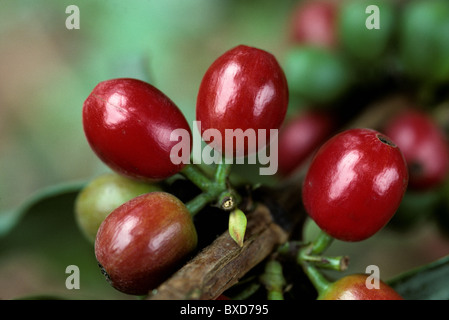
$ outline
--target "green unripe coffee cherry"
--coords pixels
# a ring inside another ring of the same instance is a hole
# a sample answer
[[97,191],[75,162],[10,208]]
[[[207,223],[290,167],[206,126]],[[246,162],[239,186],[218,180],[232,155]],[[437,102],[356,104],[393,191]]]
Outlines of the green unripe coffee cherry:
[[404,69],[408,76],[428,81],[440,81],[448,79],[449,63],[449,48],[448,41],[449,21],[449,2],[445,0],[427,0],[425,1],[411,1],[410,4],[406,5],[401,15],[399,30],[399,48],[401,60]]
[[351,82],[352,70],[336,52],[323,48],[308,46],[299,46],[291,49],[287,54],[284,69],[289,85],[290,92],[310,102],[317,104],[326,104],[333,101],[341,96],[348,88]]
[[337,24],[339,38],[344,54],[360,63],[370,63],[382,57],[386,51],[394,33],[396,14],[395,8],[393,2],[389,0],[372,0],[368,1],[358,0],[345,0],[342,4],[338,13]]
[[114,173],[107,173],[93,179],[79,194],[75,202],[75,215],[78,225],[87,238],[94,243],[98,228],[105,218],[115,209],[127,201],[140,195],[154,191],[161,191],[161,187],[156,184],[151,184],[133,180]]

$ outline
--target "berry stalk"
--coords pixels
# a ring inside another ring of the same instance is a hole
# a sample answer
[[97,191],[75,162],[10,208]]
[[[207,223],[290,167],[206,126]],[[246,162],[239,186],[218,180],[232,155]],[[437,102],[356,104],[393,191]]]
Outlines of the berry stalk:
[[206,205],[215,201],[219,204],[222,209],[228,210],[230,208],[224,207],[225,205],[222,199],[229,199],[225,204],[231,203],[234,208],[236,204],[235,198],[237,198],[234,191],[228,189],[228,179],[230,172],[231,166],[223,162],[218,164],[215,171],[213,180],[202,173],[199,168],[192,164],[185,166],[181,172],[187,179],[193,182],[196,186],[202,190],[202,193],[197,196],[186,204],[187,207],[192,216],[193,216],[206,206]]

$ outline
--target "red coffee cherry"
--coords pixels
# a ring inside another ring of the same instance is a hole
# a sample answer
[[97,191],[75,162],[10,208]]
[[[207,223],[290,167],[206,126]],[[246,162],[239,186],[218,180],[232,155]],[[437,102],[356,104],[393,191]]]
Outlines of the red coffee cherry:
[[[212,63],[203,77],[198,93],[196,109],[196,119],[200,122],[202,135],[208,129],[218,130],[222,138],[226,137],[226,129],[232,130],[241,129],[244,133],[248,129],[256,130],[254,134],[258,135],[258,129],[265,129],[268,144],[270,129],[278,129],[284,120],[288,103],[288,87],[284,73],[275,57],[266,51],[243,45],[239,45],[225,53]],[[253,146],[244,146],[237,148],[235,142],[232,149],[227,150],[224,141],[209,141],[208,143],[218,151],[223,152],[230,157],[234,155],[243,156],[251,153]],[[257,139],[257,147],[263,147],[262,143]]]
[[399,146],[407,162],[409,170],[409,187],[416,190],[428,190],[440,185],[447,177],[449,169],[449,149],[447,140],[442,130],[430,116],[423,112],[416,110],[408,109],[396,116],[386,127],[383,131]]
[[317,151],[305,177],[302,196],[306,211],[322,230],[335,238],[345,241],[359,241],[369,238],[386,225],[398,208],[407,187],[408,179],[407,165],[399,148],[384,135],[374,130],[357,128],[344,131],[331,138]]
[[197,233],[190,214],[184,204],[177,198],[169,193],[161,192],[152,192],[132,199],[119,207],[110,214],[101,225],[98,231],[95,243],[95,254],[102,271],[111,285],[118,290],[127,294],[144,295],[161,283],[184,262],[197,246]]
[[334,1],[318,0],[308,0],[306,1],[301,1],[294,10],[290,27],[291,36],[293,43],[305,44],[309,44],[321,46],[328,48],[334,48],[337,44],[336,25],[337,9],[337,5]]
[[281,129],[279,133],[278,150],[278,171],[281,176],[288,176],[306,160],[331,134],[334,129],[335,125],[333,118],[329,113],[317,111],[308,110],[297,115],[287,122]]
[[173,175],[181,170],[185,164],[174,164],[170,159],[171,148],[179,142],[170,140],[170,135],[174,129],[183,129],[191,133],[190,128],[184,116],[175,104],[159,90],[151,85],[140,80],[123,78],[109,80],[101,82],[95,87],[84,103],[83,110],[83,124],[86,137],[90,145],[99,158],[112,169],[128,177],[144,180],[161,180]]
[[379,288],[368,289],[366,282],[368,275],[362,274],[353,274],[342,278],[333,283],[323,292],[318,296],[317,300],[404,300],[395,290],[379,279]]

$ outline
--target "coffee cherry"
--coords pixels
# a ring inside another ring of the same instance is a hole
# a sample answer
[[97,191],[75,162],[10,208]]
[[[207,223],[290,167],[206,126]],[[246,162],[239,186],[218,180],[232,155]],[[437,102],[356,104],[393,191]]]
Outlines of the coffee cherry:
[[78,195],[75,202],[75,217],[78,225],[85,236],[93,243],[100,225],[107,216],[115,209],[127,201],[142,194],[154,191],[159,191],[162,189],[156,184],[151,184],[133,180],[123,176],[113,173],[105,173],[92,180]]
[[170,140],[170,135],[176,129],[183,129],[191,133],[189,126],[184,116],[174,103],[160,91],[151,85],[140,80],[123,78],[104,81],[99,83],[85,101],[83,108],[83,124],[87,140],[98,157],[112,169],[122,174],[133,178],[145,180],[161,180],[171,176],[183,169],[184,163],[174,164],[170,158],[171,148],[179,142]]
[[[266,142],[270,141],[269,134],[270,129],[278,129],[283,121],[287,110],[288,100],[288,87],[284,73],[274,56],[266,51],[243,45],[239,45],[225,53],[213,62],[204,75],[198,93],[196,109],[196,118],[200,123],[202,136],[205,131],[211,129],[219,132],[223,139],[219,141],[208,141],[209,145],[229,157],[245,156],[257,151],[255,147],[261,148],[265,146],[257,137],[259,128],[266,130]],[[233,148],[226,148],[226,131],[240,130],[244,133],[250,128],[256,135],[256,145],[237,146],[233,142]]]
[[357,128],[344,131],[334,136],[321,146],[314,157],[306,175],[303,186],[303,201],[306,211],[322,230],[335,238],[346,241],[359,241],[369,238],[385,226],[392,217],[399,206],[407,187],[408,177],[407,165],[400,150],[389,138],[374,130]]
[[430,0],[428,1],[412,1],[406,5],[401,13],[398,33],[399,44],[398,48],[401,63],[406,75],[415,79],[419,79],[427,81],[435,81],[448,80],[449,64],[449,47],[447,39],[447,35],[449,30],[449,3],[444,0]]
[[186,260],[196,247],[197,243],[197,233],[190,214],[186,207],[179,199],[168,193],[162,192],[151,192],[137,197],[127,202],[112,212],[101,225],[98,231],[95,244],[95,254],[102,271],[111,285],[118,290],[128,294],[143,295],[160,284]]
[[331,134],[334,128],[335,124],[333,119],[329,113],[308,110],[297,115],[287,122],[281,129],[279,134],[278,149],[278,171],[281,176],[288,176],[297,168],[301,166],[304,162]]
[[334,48],[337,43],[337,36],[335,32],[337,6],[334,1],[319,0],[317,1],[308,0],[306,1],[301,1],[294,10],[291,23],[290,30],[293,43],[304,44],[308,44],[326,47],[327,48]]
[[409,187],[416,190],[429,190],[442,184],[447,177],[449,170],[449,148],[447,140],[442,130],[430,116],[421,111],[409,109],[399,114],[387,124],[386,128],[383,130],[400,148],[407,162],[409,170]]
[[[350,0],[342,1],[338,15],[337,24],[339,39],[344,53],[353,60],[356,59],[362,62],[371,62],[381,58],[386,51],[392,38],[395,25],[396,14],[394,4],[389,0],[374,0],[370,1]],[[369,5],[375,5],[379,10],[379,22],[378,29],[370,29],[366,26],[369,15],[366,11]]]
[[369,275],[361,274],[353,274],[342,278],[333,283],[323,292],[318,296],[317,300],[404,300],[397,292],[383,281],[379,280],[379,288],[374,287],[370,289],[366,286],[366,281]]
[[331,51],[325,48],[312,46],[298,46],[290,49],[286,57],[284,67],[289,86],[289,89],[291,93],[311,103],[319,105],[325,105],[341,97],[348,89],[350,85],[352,77],[351,70],[340,55],[336,52]]

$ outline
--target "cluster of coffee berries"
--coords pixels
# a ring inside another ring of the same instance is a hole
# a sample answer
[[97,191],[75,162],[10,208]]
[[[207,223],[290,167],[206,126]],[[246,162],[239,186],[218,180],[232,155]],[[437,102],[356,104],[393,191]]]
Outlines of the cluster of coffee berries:
[[[284,73],[274,56],[266,51],[244,45],[240,45],[231,49],[215,60],[206,72],[200,86],[197,99],[196,115],[198,128],[191,128],[179,108],[163,93],[152,85],[141,80],[122,78],[103,81],[96,86],[85,101],[83,108],[83,122],[86,138],[95,154],[115,173],[94,179],[79,195],[76,206],[77,218],[81,227],[95,243],[95,254],[102,271],[113,287],[125,293],[144,296],[160,284],[194,253],[199,237],[192,217],[202,208],[228,194],[232,197],[228,182],[229,164],[224,160],[247,156],[270,144],[269,136],[261,143],[258,136],[255,142],[257,149],[250,144],[236,144],[231,146],[219,137],[226,137],[228,130],[277,130],[284,120],[288,103],[288,89]],[[191,162],[192,140],[192,130],[199,130],[204,141],[208,143],[217,161],[215,175],[212,180]],[[163,182],[178,175],[188,178],[201,189],[202,193],[190,203],[185,203],[163,188]],[[227,200],[225,210],[233,209],[235,200]]]
[[[270,152],[278,152],[280,184],[291,178],[301,180],[301,190],[297,195],[304,210],[323,232],[316,241],[295,247],[298,239],[287,239],[267,265],[269,272],[260,278],[269,290],[269,297],[282,297],[285,282],[282,276],[282,265],[276,258],[286,252],[296,254],[296,260],[317,289],[319,299],[402,299],[395,291],[382,281],[378,291],[366,291],[364,275],[350,275],[332,283],[326,282],[317,268],[321,267],[342,271],[346,259],[321,256],[334,239],[351,242],[368,239],[385,227],[400,209],[409,192],[426,192],[442,188],[448,182],[449,150],[444,126],[448,126],[448,121],[438,121],[436,115],[448,108],[449,99],[445,90],[449,88],[449,2],[437,0],[404,2],[382,1],[335,0],[300,1],[292,16],[290,45],[282,65],[270,52],[246,45],[236,46],[217,58],[206,71],[199,87],[196,102],[196,123],[191,127],[176,104],[153,85],[137,79],[122,78],[103,81],[96,86],[83,104],[83,124],[87,140],[95,154],[114,172],[93,180],[79,195],[76,205],[77,220],[84,232],[95,244],[95,254],[102,272],[113,287],[127,294],[145,295],[157,287],[196,253],[201,232],[195,225],[194,215],[208,205],[216,205],[229,214],[229,233],[239,246],[243,244],[247,217],[238,207],[241,196],[230,182],[230,166],[235,159],[248,158],[271,145],[272,139],[279,139]],[[405,102],[375,127],[351,127],[351,120],[375,103],[393,95],[402,97]],[[188,180],[199,189],[199,194],[185,202],[171,192],[166,181],[179,178]],[[206,144],[204,151],[194,155],[193,130],[197,130]],[[196,156],[202,157],[211,170],[205,171],[191,160]],[[294,175],[304,169],[304,175]]]

